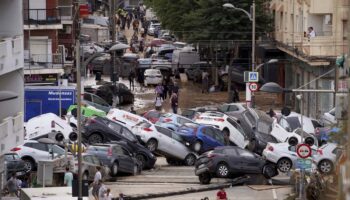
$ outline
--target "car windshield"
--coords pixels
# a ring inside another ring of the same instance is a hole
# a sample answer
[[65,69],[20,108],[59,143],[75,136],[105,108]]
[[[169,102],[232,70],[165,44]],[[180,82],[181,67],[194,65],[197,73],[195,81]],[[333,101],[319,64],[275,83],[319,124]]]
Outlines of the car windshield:
[[58,154],[58,157],[60,155],[64,155],[65,154],[65,150],[60,147],[56,145],[53,145],[52,148],[52,150],[54,154]]
[[272,129],[272,124],[270,124],[264,121],[259,121],[257,125],[257,131],[261,133],[268,134],[269,134]]
[[286,119],[291,129],[294,130],[301,127],[301,125],[298,117],[287,117]]

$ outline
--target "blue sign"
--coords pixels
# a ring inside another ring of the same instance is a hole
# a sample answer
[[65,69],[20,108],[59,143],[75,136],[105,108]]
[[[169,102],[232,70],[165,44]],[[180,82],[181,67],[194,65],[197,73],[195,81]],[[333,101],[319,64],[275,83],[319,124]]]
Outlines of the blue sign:
[[312,165],[312,159],[306,159],[298,158],[296,164],[296,168],[303,169],[311,169]]
[[249,82],[258,82],[259,80],[259,76],[258,72],[249,72],[248,81]]

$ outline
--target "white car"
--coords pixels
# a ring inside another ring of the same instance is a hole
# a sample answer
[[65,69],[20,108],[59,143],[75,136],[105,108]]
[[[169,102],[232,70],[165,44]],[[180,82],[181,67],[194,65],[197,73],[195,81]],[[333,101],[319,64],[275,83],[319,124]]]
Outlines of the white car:
[[132,127],[139,123],[140,122],[144,121],[148,121],[147,119],[138,115],[122,110],[114,108],[109,111],[106,117],[111,120],[124,124],[127,128],[132,129]]
[[65,150],[62,148],[56,145],[44,144],[34,140],[25,140],[23,145],[18,146],[11,149],[11,151],[16,152],[21,158],[25,163],[26,172],[34,171],[37,166],[38,161],[45,160],[51,160],[53,156],[55,158],[57,157],[65,154]]
[[146,145],[145,145],[149,150],[153,152],[157,152],[167,157],[168,161],[174,160],[178,160],[183,161],[185,165],[189,166],[194,165],[197,158],[197,155],[191,151],[187,147],[181,137],[174,132],[169,129],[155,125],[150,122],[145,121],[140,123],[133,127],[132,132],[138,136]]
[[[298,156],[297,155],[295,146],[291,146],[287,143],[280,143],[276,144],[272,143],[268,143],[268,144],[263,152],[263,156],[269,161],[277,164],[277,168],[282,172],[287,172],[291,169],[295,167]],[[312,151],[312,157],[311,157],[313,161],[316,165],[318,170],[322,173],[330,173],[333,171],[335,164],[338,150],[341,150],[336,144],[332,143],[328,143],[318,148],[314,145],[311,147]]]
[[[291,132],[298,128],[301,128],[301,114],[293,112],[290,115],[286,116],[280,116],[278,120],[278,124],[280,125],[286,130],[290,132]],[[321,126],[317,120],[304,116],[303,117],[303,130],[308,133],[314,134],[315,133],[315,129]]]
[[146,86],[150,85],[154,85],[161,84],[163,80],[163,78],[160,70],[158,69],[147,69],[146,71],[145,69],[144,76],[144,85]]
[[227,115],[221,112],[211,111],[207,111],[207,112],[200,114],[195,120],[195,122],[200,124],[211,125],[217,128],[222,131],[225,135],[229,135],[229,140],[236,145],[242,148],[245,148],[249,143],[248,137],[247,136],[241,127],[234,118]]
[[246,103],[230,103],[228,104],[224,104],[220,106],[219,105],[219,109],[222,113],[223,112],[228,115],[235,117],[238,117],[242,112],[246,110]]
[[335,108],[334,108],[329,111],[324,113],[320,118],[320,123],[324,126],[330,126],[336,124],[337,122],[335,115]]
[[[26,132],[25,139],[32,139],[47,135],[48,133],[55,132],[61,132],[63,135],[65,139],[69,139],[70,134],[74,133],[75,134],[76,134],[71,126],[64,120],[58,116],[52,113],[47,113],[35,117],[28,120],[28,121],[25,126]],[[53,139],[56,137],[52,135]]]

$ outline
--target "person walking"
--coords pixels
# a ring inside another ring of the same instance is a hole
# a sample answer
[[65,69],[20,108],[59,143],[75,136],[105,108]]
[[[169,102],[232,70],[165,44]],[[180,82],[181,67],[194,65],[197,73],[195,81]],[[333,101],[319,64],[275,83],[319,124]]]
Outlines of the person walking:
[[160,84],[158,84],[155,89],[155,92],[157,96],[158,96],[158,95],[162,97],[163,95],[163,91],[164,89],[162,85]]
[[208,93],[209,81],[208,76],[206,73],[203,75],[202,82],[202,93]]
[[224,189],[225,188],[221,188],[217,193],[217,200],[227,200],[227,195]]
[[11,177],[7,182],[6,187],[9,193],[9,196],[12,197],[18,197],[18,193],[17,193],[19,188],[18,187],[16,174],[14,173],[13,172]]
[[162,109],[162,104],[163,102],[162,97],[159,93],[156,97],[155,102],[155,108],[157,111],[161,111]]
[[112,200],[113,196],[112,196],[110,188],[107,188],[104,198],[104,200]]
[[168,91],[168,94],[169,98],[172,96],[174,84],[172,79],[170,78],[168,82],[168,89],[167,87]]
[[162,97],[164,102],[167,98],[168,90],[168,84],[166,80],[163,80],[163,85],[162,83],[163,89],[163,96]]
[[73,176],[72,172],[69,171],[69,167],[66,167],[66,171],[64,177],[64,185],[70,187],[72,187]]
[[131,24],[132,20],[130,16],[131,15],[127,15],[126,20],[126,22],[128,30],[130,29]]
[[104,200],[105,198],[105,196],[107,192],[107,188],[103,183],[101,179],[99,182],[100,188],[99,186],[98,196],[99,200]]
[[92,195],[94,196],[95,200],[99,200],[99,190],[101,185],[100,181],[102,180],[102,175],[100,171],[101,170],[100,166],[97,166],[96,169],[97,170],[95,174],[93,183],[92,184]]
[[130,91],[131,89],[134,90],[134,83],[135,75],[134,70],[131,69],[129,73],[128,80],[129,78],[129,85]]
[[172,106],[173,113],[177,114],[178,104],[178,97],[176,93],[174,91],[170,99],[171,103],[171,108]]

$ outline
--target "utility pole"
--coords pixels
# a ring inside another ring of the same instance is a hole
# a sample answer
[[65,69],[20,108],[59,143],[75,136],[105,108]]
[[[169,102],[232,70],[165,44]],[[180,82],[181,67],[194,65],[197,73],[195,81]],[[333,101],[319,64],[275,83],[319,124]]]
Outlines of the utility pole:
[[[116,27],[115,12],[116,8],[115,4],[115,0],[109,0],[109,21],[110,35],[112,43],[113,46],[116,42]],[[116,54],[114,50],[111,54],[111,72],[110,70],[111,76],[111,81],[115,86],[117,80],[118,82],[119,80],[119,71],[115,72],[116,56]]]
[[[256,24],[255,7],[255,0],[253,0],[252,7],[252,71],[255,72],[255,30]],[[250,107],[255,107],[255,100],[254,93],[250,91],[249,84],[250,83],[247,83],[246,88],[246,93],[250,93],[247,96],[250,101]]]

